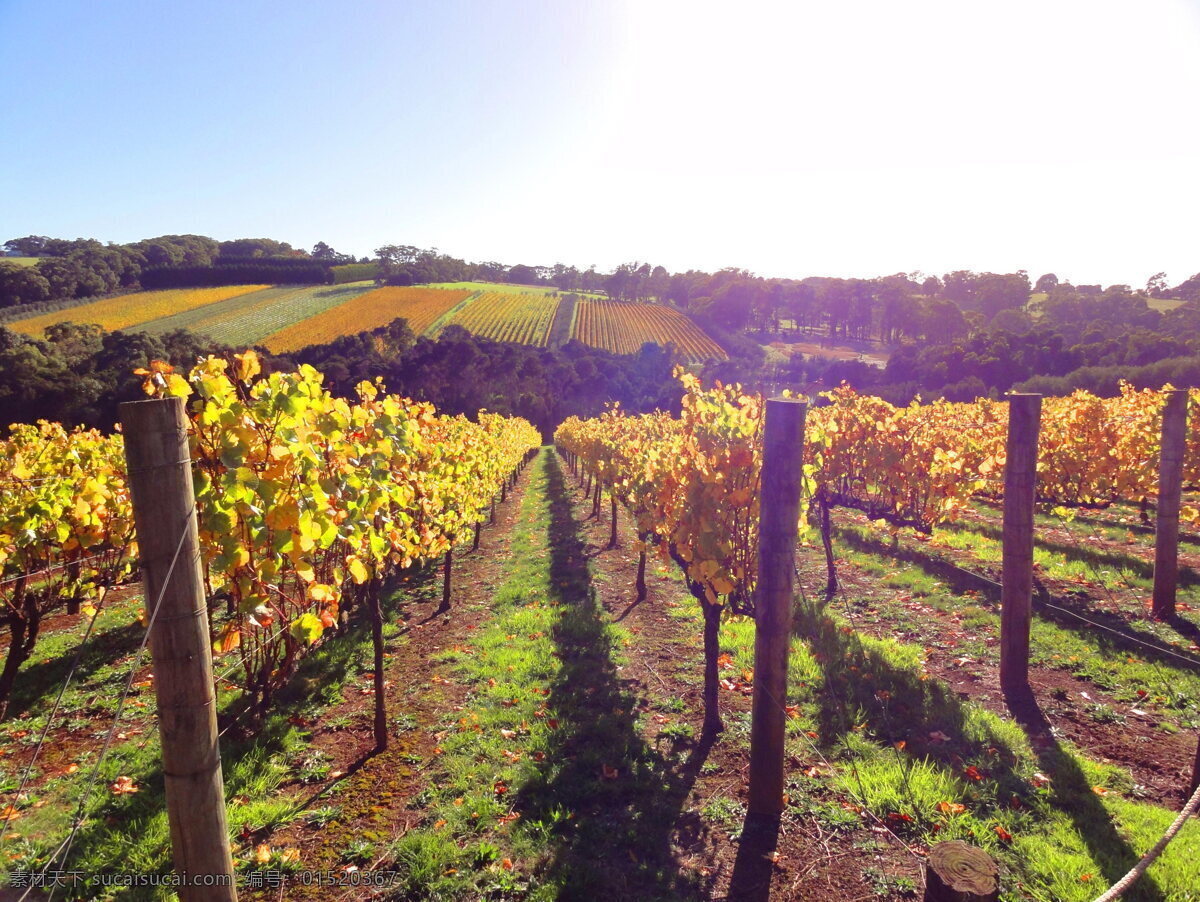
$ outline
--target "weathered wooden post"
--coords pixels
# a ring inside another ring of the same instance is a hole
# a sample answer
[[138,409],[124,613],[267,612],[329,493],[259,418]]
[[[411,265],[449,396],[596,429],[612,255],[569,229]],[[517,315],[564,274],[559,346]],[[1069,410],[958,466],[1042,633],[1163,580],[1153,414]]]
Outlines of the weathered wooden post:
[[385,679],[384,668],[385,664],[384,653],[383,623],[381,605],[381,597],[382,585],[379,577],[375,576],[367,586],[367,598],[371,622],[374,672],[373,677],[374,699],[374,721],[373,725],[376,754],[385,751],[388,746]]
[[1197,748],[1192,774],[1187,795],[1187,798],[1190,798],[1200,786],[1200,739],[1198,739]]
[[1037,479],[1036,472],[1042,395],[1038,394],[1014,393],[1007,396],[1010,404],[1005,473],[1003,519],[1002,584],[1000,684],[1007,693],[1028,691],[1028,670],[1033,582],[1034,520]]
[[438,612],[443,612],[450,609],[453,560],[453,545],[451,545],[444,556],[442,598]]
[[610,534],[608,548],[615,548],[618,543],[617,504],[617,499],[615,493],[610,486],[611,519]]
[[759,554],[755,604],[755,661],[753,686],[748,811],[753,815],[777,817],[784,808],[784,750],[789,646],[792,632],[793,586],[801,495],[806,402],[792,399],[773,399],[766,401],[760,492]]
[[987,853],[962,841],[953,840],[935,844],[931,849],[926,864],[926,885],[924,902],[996,902],[999,897],[999,872],[996,864]]
[[1155,537],[1156,537],[1152,615],[1157,618],[1167,618],[1176,615],[1176,597],[1179,573],[1178,566],[1178,539],[1187,426],[1188,398],[1189,393],[1185,390],[1166,391],[1163,413]]
[[188,876],[188,883],[177,888],[182,902],[226,902],[237,898],[228,833],[215,705],[208,613],[201,565],[188,441],[188,425],[183,398],[168,398],[120,404],[120,412],[147,611],[158,602],[149,638],[160,727],[166,800],[175,872]]

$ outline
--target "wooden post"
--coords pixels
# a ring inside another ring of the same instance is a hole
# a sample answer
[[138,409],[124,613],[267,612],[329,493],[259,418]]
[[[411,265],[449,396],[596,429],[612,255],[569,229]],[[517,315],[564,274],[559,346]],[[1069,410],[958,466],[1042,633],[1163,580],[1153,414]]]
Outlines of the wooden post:
[[472,551],[478,550],[480,541],[481,522],[476,522],[474,526],[474,532],[472,544]]
[[368,585],[367,590],[371,621],[374,662],[374,671],[373,684],[375,692],[374,707],[374,729],[375,749],[376,753],[385,751],[388,746],[385,688],[383,624],[381,606],[381,580],[376,576]]
[[1176,615],[1176,595],[1179,575],[1178,564],[1178,538],[1187,426],[1188,394],[1187,390],[1173,390],[1166,393],[1163,416],[1155,535],[1156,539],[1152,615],[1160,620]]
[[1033,582],[1034,518],[1037,479],[1036,471],[1042,395],[1038,394],[1015,393],[1009,395],[1009,431],[1007,440],[1003,513],[1002,589],[1000,683],[1005,692],[1028,692],[1028,670]]
[[442,601],[438,612],[443,612],[449,610],[451,602],[451,590],[453,558],[453,546],[447,550],[444,560]]
[[647,558],[647,550],[643,547],[639,553],[639,557],[636,581],[637,598],[639,601],[645,599],[647,595],[647,586],[645,580],[645,574]]
[[750,747],[748,811],[752,814],[777,818],[784,808],[784,739],[786,718],[788,659],[792,632],[793,584],[801,493],[806,402],[790,399],[771,399],[766,402],[760,493],[759,553],[755,608],[755,656]]
[[926,864],[926,885],[924,902],[996,902],[999,897],[998,867],[987,853],[960,840],[936,843],[931,849]]
[[120,412],[147,611],[158,602],[149,639],[160,728],[166,801],[175,872],[202,882],[177,887],[182,902],[232,902],[237,896],[229,841],[216,716],[208,615],[198,540],[185,407],[181,397],[121,403]]
[[1200,786],[1200,739],[1198,739],[1197,748],[1191,780],[1189,785],[1189,789],[1185,800],[1190,798]]
[[611,522],[610,535],[608,547],[613,548],[617,547],[618,541],[617,508],[617,500],[614,492],[610,491],[611,513]]

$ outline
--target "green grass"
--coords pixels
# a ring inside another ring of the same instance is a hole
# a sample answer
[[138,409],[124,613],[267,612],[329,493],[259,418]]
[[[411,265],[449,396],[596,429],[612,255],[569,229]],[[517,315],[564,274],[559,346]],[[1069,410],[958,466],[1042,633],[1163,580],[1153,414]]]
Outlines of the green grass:
[[19,256],[0,256],[0,263],[8,263],[20,266],[30,267],[36,265],[41,258],[37,257]]
[[571,292],[550,286],[536,286],[507,283],[499,283],[472,281],[460,281],[462,282],[429,283],[427,287],[476,291],[521,293],[560,294],[572,293],[582,297],[605,298],[605,294],[594,292],[587,292],[579,290]]
[[[288,781],[320,778],[324,762],[308,748],[310,732],[297,725],[297,715],[310,720],[341,700],[344,686],[372,668],[370,631],[357,623],[347,634],[326,642],[302,661],[292,682],[277,697],[274,707],[251,738],[239,740],[232,731],[221,739],[229,825],[237,867],[248,867],[250,850],[243,847],[242,834],[267,831],[301,818],[334,819],[337,812],[312,800],[308,809],[279,789]],[[117,740],[100,769],[85,821],[75,841],[68,868],[90,873],[166,873],[170,870],[169,837],[163,790],[161,748],[153,725],[154,691],[146,685],[131,694],[119,728],[126,738]],[[97,648],[87,650],[75,685],[64,698],[63,710],[56,721],[96,735],[107,729],[141,632],[136,622],[137,598],[101,612],[94,639]],[[4,844],[6,871],[39,869],[67,833],[100,744],[99,737],[71,759],[79,770],[68,774],[60,765],[16,804],[21,812]],[[26,716],[3,724],[4,741],[32,742],[52,702],[64,663],[80,636],[73,630],[46,636],[19,679]],[[81,886],[64,898],[173,899],[162,890],[147,889],[100,896],[95,889]],[[241,709],[239,693],[227,690],[218,697],[219,719],[224,723]],[[116,796],[108,788],[121,776],[131,777],[139,791]],[[0,771],[0,785],[6,791],[15,790],[20,768]],[[385,641],[394,640],[399,627],[385,619]],[[228,657],[213,665],[219,671],[233,665]],[[31,734],[17,741],[15,732],[28,729]]]
[[645,744],[639,730],[640,709],[617,674],[628,633],[609,621],[596,600],[591,576],[556,461],[546,450],[535,462],[513,533],[511,559],[504,582],[490,603],[491,619],[478,630],[469,646],[459,646],[443,658],[472,689],[464,709],[447,715],[438,773],[419,804],[424,816],[421,828],[407,833],[392,849],[406,898],[471,899],[518,895],[527,899],[604,898],[674,899],[689,891],[671,856],[669,835],[686,790],[670,759]]
[[[940,561],[933,549],[908,549],[880,539],[872,530],[855,526],[839,527],[837,555],[892,593],[882,593],[858,607],[888,618],[896,632],[921,640],[924,615],[907,609],[903,601],[916,598],[922,606],[944,613],[961,634],[956,651],[982,661],[996,662],[999,630],[998,595],[987,585],[974,583]],[[1166,655],[1131,642],[1106,630],[1095,628],[1036,604],[1031,630],[1031,659],[1034,663],[1067,671],[1091,682],[1118,701],[1133,704],[1159,717],[1173,729],[1200,728],[1200,672]],[[1170,651],[1169,644],[1155,632],[1170,628],[1144,619],[1133,626],[1122,619],[1084,607],[1083,616]],[[1053,602],[1071,610],[1079,606],[1069,599],[1056,598]]]
[[1175,299],[1149,298],[1147,300],[1148,306],[1152,309],[1163,312],[1167,312],[1175,309],[1185,303],[1181,300]]
[[250,346],[281,329],[321,313],[373,288],[374,282],[363,281],[333,286],[281,286],[261,290],[203,307],[151,321],[138,328],[151,334],[160,334],[182,327],[206,335],[217,341],[234,346]]
[[[943,583],[911,563],[901,565],[877,552],[849,551],[840,543],[837,552],[885,588],[878,596],[898,601],[865,600],[847,607],[877,618],[888,630],[914,640],[876,639],[857,634],[838,608],[798,602],[789,668],[787,755],[801,764],[789,768],[786,818],[816,819],[826,831],[843,832],[882,822],[908,842],[925,844],[959,837],[984,848],[1001,861],[1005,880],[1001,899],[1088,902],[1125,873],[1157,840],[1176,813],[1138,799],[1129,774],[1120,768],[1091,761],[1070,743],[1035,733],[962,698],[924,670],[924,645],[933,640],[924,616],[909,611],[898,599],[912,597],[960,618],[965,654],[993,654],[980,628],[996,624],[994,612],[950,592]],[[1116,674],[1121,682],[1162,687],[1160,674],[1119,651],[1095,646],[1056,625],[1034,620],[1033,647],[1046,657],[1056,655],[1054,642],[1077,655],[1063,666]],[[1126,899],[1183,901],[1200,899],[1194,864],[1200,854],[1200,823],[1189,824]],[[753,666],[754,625],[747,617],[728,617],[721,626],[721,651],[732,656],[731,673]],[[730,717],[722,740],[749,747],[743,719]],[[669,614],[699,631],[700,619],[696,604],[672,607]],[[727,800],[713,800],[710,816],[736,824]],[[1176,701],[1195,714],[1194,686],[1177,690]]]

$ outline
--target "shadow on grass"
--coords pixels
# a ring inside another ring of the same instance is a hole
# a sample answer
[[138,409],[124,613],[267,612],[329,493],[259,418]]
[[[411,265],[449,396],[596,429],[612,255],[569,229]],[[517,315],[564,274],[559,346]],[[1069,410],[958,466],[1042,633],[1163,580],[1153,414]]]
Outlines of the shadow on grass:
[[[1189,662],[1186,654],[1151,633],[1136,628],[1129,620],[1117,613],[1096,609],[1083,597],[1072,594],[1053,596],[1039,581],[1033,603],[1034,611],[1044,619],[1083,636],[1102,651],[1116,649],[1173,669],[1183,666],[1200,673],[1200,659]],[[1001,588],[996,581],[961,568],[931,553],[866,537],[852,529],[838,528],[837,537],[855,551],[914,565],[927,574],[943,582],[957,595],[973,590],[998,609]],[[1182,632],[1185,628],[1171,621],[1173,627]],[[1084,618],[1097,625],[1092,625],[1079,618]]]
[[[370,624],[357,619],[341,634],[322,644],[301,661],[291,681],[275,696],[270,712],[252,734],[242,736],[231,727],[241,723],[245,711],[238,698],[226,705],[218,717],[219,729],[226,731],[220,741],[226,799],[245,795],[255,801],[268,801],[274,794],[281,772],[272,757],[307,745],[307,739],[297,720],[312,718],[315,708],[341,700],[342,689],[371,647]],[[170,846],[166,832],[164,783],[158,742],[149,742],[143,747],[132,741],[111,751],[93,790],[91,812],[76,836],[67,868],[93,873],[168,873],[171,868]],[[107,785],[119,775],[130,776],[140,789],[135,794],[111,795]],[[249,842],[280,825],[281,820],[253,824],[241,837]],[[315,793],[279,813],[293,818],[324,794]],[[136,900],[159,898],[153,890],[134,888],[121,897]],[[366,756],[347,768],[346,780],[367,762]],[[64,898],[89,898],[68,893]]]
[[87,641],[77,646],[68,646],[63,654],[31,664],[27,663],[18,671],[7,716],[10,720],[29,710],[42,700],[50,702],[65,680],[78,651],[79,661],[72,678],[73,691],[78,692],[96,672],[135,652],[139,645],[145,630],[135,621],[93,634]]
[[699,888],[682,870],[672,851],[672,838],[678,831],[684,844],[701,837],[705,827],[697,814],[681,815],[683,805],[710,749],[706,744],[693,746],[683,764],[665,758],[645,743],[637,725],[638,701],[631,681],[621,677],[614,661],[614,638],[611,625],[591,585],[586,551],[561,471],[552,453],[541,458],[548,489],[551,598],[561,606],[552,636],[561,665],[548,693],[547,707],[558,722],[544,766],[516,794],[515,805],[525,822],[552,824],[546,878],[563,899],[677,899],[699,896]]
[[[1153,579],[1153,564],[1136,555],[1082,545],[1089,540],[1085,537],[1075,542],[1064,542],[1047,538],[1035,532],[1035,545],[1047,551],[1062,555],[1067,559],[1083,563],[1094,570],[1109,568],[1128,571],[1145,580]],[[946,523],[939,528],[958,533],[973,533],[999,542],[1003,540],[1003,532],[1000,527],[975,521],[960,520],[956,522]],[[1179,586],[1184,587],[1200,586],[1200,574],[1190,567],[1184,566],[1179,568]]]
[[[1028,785],[1017,771],[1019,758],[1006,737],[977,719],[969,722],[967,706],[948,685],[888,659],[880,646],[861,642],[853,631],[839,623],[815,602],[797,603],[794,631],[808,642],[823,672],[826,685],[818,715],[821,739],[831,753],[852,726],[846,713],[850,711],[880,744],[903,743],[903,750],[896,753],[902,760],[927,761],[961,778],[966,766],[977,766],[997,785],[993,806],[1017,796],[1032,804]],[[1069,817],[1077,833],[1110,883],[1122,877],[1139,858],[1116,828],[1076,760],[1058,744],[1031,695],[1019,700],[1013,714],[1029,737],[1041,770],[1054,775],[1049,804]],[[1143,881],[1134,897],[1145,902],[1164,900],[1163,894],[1151,879]],[[987,803],[981,803],[976,816],[987,817]],[[951,737],[948,741],[934,741],[934,732]]]

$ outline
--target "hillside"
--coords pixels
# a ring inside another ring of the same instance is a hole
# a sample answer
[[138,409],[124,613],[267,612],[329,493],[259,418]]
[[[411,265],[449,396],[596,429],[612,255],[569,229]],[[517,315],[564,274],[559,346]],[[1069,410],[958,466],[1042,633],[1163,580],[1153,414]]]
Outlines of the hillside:
[[572,339],[618,354],[634,354],[646,343],[675,346],[680,362],[694,364],[728,355],[687,316],[666,305],[607,300],[596,293],[560,291],[543,286],[474,282],[433,283],[421,286],[376,288],[372,281],[334,285],[244,285],[137,292],[71,305],[10,321],[8,327],[25,335],[40,336],[46,327],[63,322],[95,323],[108,330],[138,331],[158,336],[182,328],[232,346],[262,345],[274,353],[286,353],[382,326],[397,318],[405,318],[415,334],[435,336],[448,326],[457,325],[482,338],[539,347],[559,347]]

